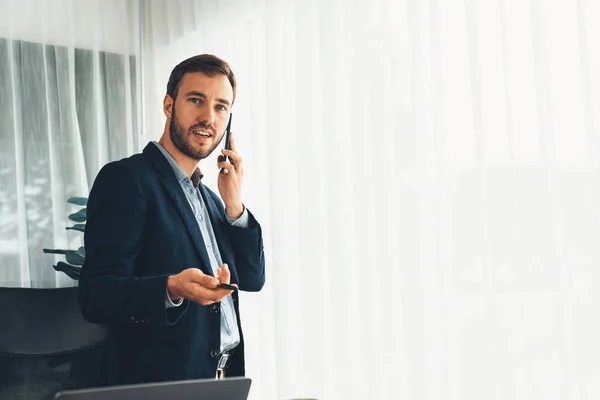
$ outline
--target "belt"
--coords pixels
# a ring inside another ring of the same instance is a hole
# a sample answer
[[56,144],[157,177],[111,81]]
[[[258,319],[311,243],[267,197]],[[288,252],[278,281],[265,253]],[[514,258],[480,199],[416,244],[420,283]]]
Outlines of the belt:
[[230,363],[230,359],[233,354],[233,350],[228,350],[220,352],[219,359],[218,358],[217,366],[216,375],[215,379],[221,379],[225,378],[225,372]]

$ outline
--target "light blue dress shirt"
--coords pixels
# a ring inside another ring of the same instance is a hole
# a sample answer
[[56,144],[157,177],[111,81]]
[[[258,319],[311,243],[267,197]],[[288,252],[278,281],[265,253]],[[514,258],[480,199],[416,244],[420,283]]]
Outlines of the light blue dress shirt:
[[[182,189],[195,216],[205,244],[214,276],[217,276],[217,270],[223,264],[214,233],[207,208],[205,204],[199,189],[194,186],[192,181],[171,156],[158,142],[153,142],[165,157],[171,166]],[[231,350],[239,344],[240,338],[238,326],[232,296],[227,296],[220,302],[221,310],[221,351]],[[228,222],[235,226],[244,227],[248,227],[248,211],[244,208],[243,214],[237,219],[233,219],[226,215]],[[182,304],[183,300],[176,302],[171,301],[167,291],[166,298],[166,307],[176,307]]]

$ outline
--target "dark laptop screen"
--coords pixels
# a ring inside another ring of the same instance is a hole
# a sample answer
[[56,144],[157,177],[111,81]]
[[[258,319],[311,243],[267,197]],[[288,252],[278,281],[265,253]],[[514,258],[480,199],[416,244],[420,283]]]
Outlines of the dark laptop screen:
[[153,400],[175,399],[180,400],[247,400],[251,382],[251,378],[229,378],[220,380],[209,379],[205,380],[193,380],[147,384],[120,386],[92,389],[65,391],[57,393],[55,400]]

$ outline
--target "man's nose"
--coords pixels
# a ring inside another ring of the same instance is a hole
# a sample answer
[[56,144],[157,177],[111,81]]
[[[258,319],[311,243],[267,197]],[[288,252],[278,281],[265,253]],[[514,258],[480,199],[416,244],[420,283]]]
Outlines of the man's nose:
[[215,114],[211,107],[206,107],[199,113],[198,118],[198,122],[203,122],[207,124],[214,125],[214,118]]

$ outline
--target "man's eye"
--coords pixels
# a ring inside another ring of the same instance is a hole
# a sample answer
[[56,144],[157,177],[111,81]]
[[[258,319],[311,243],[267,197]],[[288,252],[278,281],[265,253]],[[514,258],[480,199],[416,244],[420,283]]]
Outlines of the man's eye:
[[198,98],[190,98],[189,101],[195,104],[200,104],[201,102],[202,101]]
[[218,104],[220,105],[217,105],[217,109],[221,111],[226,111],[226,107],[222,105]]

